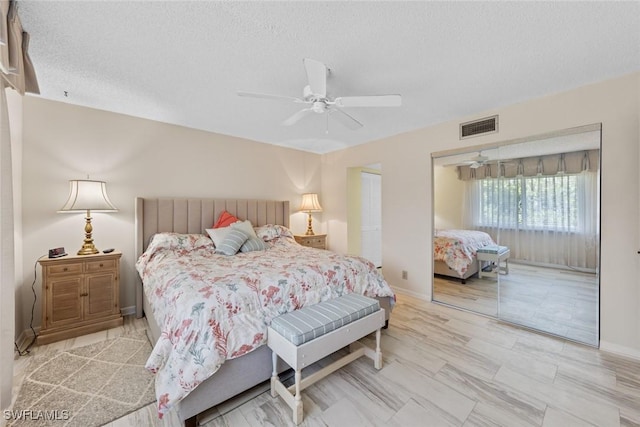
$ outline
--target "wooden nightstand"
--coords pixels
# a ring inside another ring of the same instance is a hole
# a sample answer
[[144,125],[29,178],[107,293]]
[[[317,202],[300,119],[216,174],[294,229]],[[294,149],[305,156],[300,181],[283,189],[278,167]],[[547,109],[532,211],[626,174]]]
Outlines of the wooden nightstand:
[[295,235],[294,237],[296,242],[304,246],[320,249],[326,249],[326,234],[322,234],[318,235]]
[[38,344],[44,344],[123,325],[123,321],[119,305],[119,271],[120,251],[107,254],[101,254],[79,256],[71,255],[59,258],[51,258],[43,257],[38,260],[42,269],[42,324],[38,339]]

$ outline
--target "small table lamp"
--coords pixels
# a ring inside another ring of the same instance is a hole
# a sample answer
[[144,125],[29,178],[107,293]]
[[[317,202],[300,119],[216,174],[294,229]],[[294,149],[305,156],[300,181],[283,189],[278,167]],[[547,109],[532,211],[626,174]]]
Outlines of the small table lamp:
[[99,252],[97,248],[93,245],[92,232],[93,228],[91,224],[91,211],[106,212],[117,212],[117,208],[111,203],[107,195],[105,182],[89,180],[70,180],[70,191],[68,199],[64,206],[58,211],[59,213],[78,212],[86,212],[85,237],[84,242],[81,248],[78,252],[78,255],[86,255],[95,254]]
[[305,234],[308,235],[314,235],[312,227],[312,219],[311,212],[321,212],[322,208],[318,200],[318,195],[315,193],[307,193],[302,195],[302,202],[299,210],[308,213],[308,227]]

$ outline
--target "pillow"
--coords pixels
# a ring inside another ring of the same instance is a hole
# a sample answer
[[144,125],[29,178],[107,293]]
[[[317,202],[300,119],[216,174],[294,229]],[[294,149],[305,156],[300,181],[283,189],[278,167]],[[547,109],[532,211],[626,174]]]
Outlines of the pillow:
[[161,249],[178,250],[192,250],[206,247],[211,245],[211,240],[206,238],[206,236],[202,234],[187,234],[171,232],[163,232],[154,234],[151,238],[147,249],[152,248],[155,250]]
[[239,221],[232,224],[231,223],[231,227],[237,229],[241,230],[246,233],[249,238],[257,238],[256,232],[255,232],[251,222],[248,220],[244,220],[246,221]]
[[223,254],[228,256],[235,255],[243,244],[247,241],[248,237],[246,233],[241,230],[235,229],[231,229],[223,240],[220,245],[216,245],[215,254]]
[[232,229],[229,225],[225,227],[213,229],[206,229],[207,234],[208,234],[216,247],[220,245],[223,242],[227,235]]
[[276,225],[271,224],[262,226],[256,228],[255,231],[258,237],[265,241],[269,241],[277,238],[282,236],[287,237],[293,237],[293,235],[287,227],[280,225]]
[[235,222],[239,221],[239,219],[231,214],[225,210],[219,215],[217,222],[213,225],[214,229],[226,227],[230,225]]
[[248,238],[240,248],[240,252],[246,253],[247,252],[266,250],[268,248],[268,244],[261,239],[256,237],[256,238]]

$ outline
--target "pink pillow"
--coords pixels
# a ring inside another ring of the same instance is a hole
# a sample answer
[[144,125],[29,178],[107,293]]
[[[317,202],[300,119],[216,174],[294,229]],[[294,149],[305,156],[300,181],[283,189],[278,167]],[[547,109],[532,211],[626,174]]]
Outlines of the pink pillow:
[[219,228],[230,226],[231,224],[236,222],[240,220],[236,217],[232,215],[225,210],[220,215],[217,221],[213,226],[214,229]]

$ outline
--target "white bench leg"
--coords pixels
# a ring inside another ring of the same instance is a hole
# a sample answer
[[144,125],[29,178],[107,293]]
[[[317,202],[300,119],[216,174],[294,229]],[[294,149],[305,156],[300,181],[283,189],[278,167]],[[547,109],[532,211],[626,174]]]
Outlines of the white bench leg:
[[302,379],[301,376],[301,370],[296,370],[295,375],[295,406],[293,409],[293,421],[297,426],[302,422],[303,418],[303,401],[302,403],[300,384]]
[[382,367],[382,355],[380,343],[381,339],[381,330],[380,328],[376,330],[376,350],[374,364],[375,369],[380,370]]
[[277,364],[278,356],[276,352],[272,350],[272,368],[273,370],[270,385],[271,383],[270,393],[272,397],[276,397],[277,393],[275,383],[280,380],[279,379],[277,371]]

